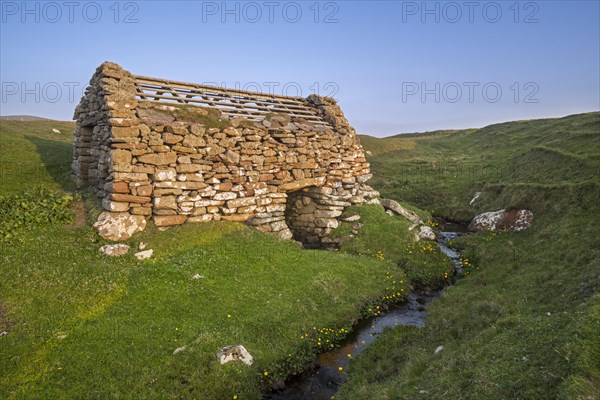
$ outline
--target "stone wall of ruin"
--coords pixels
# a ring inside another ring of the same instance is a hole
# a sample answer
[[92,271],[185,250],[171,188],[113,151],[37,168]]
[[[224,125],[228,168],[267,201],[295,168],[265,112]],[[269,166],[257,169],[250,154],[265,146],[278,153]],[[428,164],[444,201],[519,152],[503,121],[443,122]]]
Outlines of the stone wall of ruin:
[[84,97],[74,113],[78,124],[75,132],[73,174],[78,188],[88,188],[101,199],[104,209],[111,212],[147,216],[159,227],[213,220],[243,221],[263,231],[272,232],[283,238],[294,238],[313,247],[329,243],[328,235],[338,224],[337,220],[346,206],[367,202],[379,195],[364,183],[371,177],[362,147],[353,129],[334,100],[326,97],[310,96],[306,99],[329,125],[320,125],[282,114],[271,114],[261,121],[252,121],[241,118],[224,119],[217,109],[137,100],[133,76],[114,63],[105,63],[96,70]]

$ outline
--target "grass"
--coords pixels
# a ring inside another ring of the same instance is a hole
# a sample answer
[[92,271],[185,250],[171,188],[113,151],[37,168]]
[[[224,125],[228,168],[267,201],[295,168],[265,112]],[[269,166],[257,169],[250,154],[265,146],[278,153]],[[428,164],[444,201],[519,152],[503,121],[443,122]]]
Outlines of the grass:
[[575,338],[566,349],[567,354],[573,358],[572,369],[572,374],[560,385],[559,397],[565,399],[600,398],[600,372],[598,366],[598,361],[600,358],[600,331],[597,326],[600,326],[600,295],[595,295],[590,303],[589,307],[585,313],[579,315],[580,319],[575,332]]
[[[410,232],[411,222],[400,216],[389,216],[380,205],[349,206],[342,217],[358,214],[362,217],[358,223],[364,225],[352,236],[353,226],[358,222],[343,222],[339,228],[333,232],[334,236],[345,238],[342,242],[340,248],[342,252],[359,255],[368,255],[382,260],[386,260],[401,267],[414,288],[422,289],[427,288],[438,288],[447,283],[449,273],[452,267],[450,259],[441,252],[436,244],[430,241],[422,241],[415,243],[416,228]],[[417,212],[424,221],[430,221],[430,214],[404,204],[403,206]]]
[[[449,134],[436,133],[407,135],[405,140],[415,144],[411,149],[373,155],[370,159],[377,182],[374,186],[386,196],[396,197],[433,211],[436,215],[452,219],[467,220],[478,212],[506,207],[527,207],[535,212],[533,228],[523,232],[482,233],[462,238],[456,244],[472,264],[468,275],[431,304],[425,329],[401,327],[386,332],[381,339],[351,363],[348,382],[335,399],[480,399],[533,398],[590,399],[599,397],[600,377],[599,314],[600,272],[598,183],[600,114],[590,113],[556,119],[514,122]],[[480,199],[471,207],[469,201],[477,190],[482,192]],[[461,173],[459,167],[467,166],[476,166],[473,173]],[[484,177],[485,166],[496,172]],[[437,346],[443,346],[443,351],[433,354]]]
[[[402,135],[386,139],[370,139],[382,142],[378,145],[384,148],[387,140],[391,143],[388,147],[392,149],[404,140],[410,144],[410,149],[376,153],[369,158],[374,174],[372,185],[382,192],[382,196],[402,200],[454,220],[467,221],[487,207],[516,206],[520,204],[505,204],[506,198],[497,199],[499,193],[507,187],[514,185],[537,187],[577,188],[582,185],[597,184],[600,160],[598,127],[600,117],[597,112],[554,119],[520,121],[491,125],[486,128]],[[481,198],[470,207],[469,202],[477,191],[483,192]],[[520,193],[509,188],[510,193]]]
[[[386,138],[377,138],[367,135],[359,135],[361,143],[366,150],[371,154],[367,155],[377,156],[386,153],[401,151],[410,151],[415,148],[417,141],[408,139],[408,135],[398,135]],[[441,130],[439,131],[430,132],[423,134],[418,134],[419,138],[435,135],[439,136],[444,135],[451,135],[462,131],[450,130]]]
[[[435,253],[413,245],[406,220],[387,216],[377,205],[346,210],[346,214],[359,213],[364,227],[351,239],[352,223],[343,223],[338,234],[347,237],[338,253],[301,250],[295,243],[283,242],[239,224],[223,222],[189,224],[160,233],[151,226],[127,242],[135,248],[142,241],[155,251],[154,258],[140,263],[131,254],[114,259],[97,251],[104,243],[90,226],[31,223],[24,239],[0,246],[0,327],[9,333],[0,337],[0,397],[9,399],[60,398],[144,398],[259,399],[261,391],[292,373],[302,370],[318,351],[332,345],[319,332],[337,339],[371,308],[414,286],[438,286],[447,267]],[[475,130],[431,132],[371,141],[378,146],[369,157],[375,175],[374,186],[386,196],[430,210],[417,212],[427,221],[431,214],[464,221],[481,211],[503,207],[527,207],[535,211],[534,226],[526,232],[471,235],[455,243],[472,265],[468,275],[430,305],[426,328],[394,328],[352,362],[348,381],[336,399],[533,398],[585,399],[598,397],[600,362],[598,351],[600,272],[598,243],[598,149],[599,113],[591,113],[557,119],[506,123]],[[0,121],[1,194],[20,193],[34,187],[70,192],[71,123]],[[221,367],[214,356],[218,348],[242,343],[255,358],[252,367],[232,362]],[[97,202],[87,199],[88,223],[97,215]],[[473,207],[468,204],[476,190],[483,193]],[[445,346],[434,356],[435,347]]]
[[36,190],[31,190],[18,194],[0,195],[0,244],[5,241],[20,240],[25,240],[30,230],[33,226],[49,226],[71,222],[73,218],[72,208],[74,196],[59,194],[46,189],[38,189]]
[[[210,223],[184,226],[164,233],[151,229],[132,239],[132,244],[144,240],[156,253],[150,262],[138,262],[130,255],[123,258],[109,258],[98,252],[99,243],[94,231],[88,227],[73,229],[57,227],[38,232],[26,243],[2,249],[3,301],[13,325],[9,334],[2,338],[2,398],[94,398],[117,397],[162,398],[174,396],[222,399],[237,395],[255,399],[271,383],[303,368],[315,356],[311,342],[299,338],[310,327],[348,328],[361,316],[362,307],[383,296],[387,273],[403,279],[400,271],[374,259],[301,250],[296,244],[279,241],[237,223]],[[230,344],[244,344],[256,359],[251,368],[239,364],[219,365],[215,356],[217,350]],[[173,355],[175,348],[187,346],[184,352]],[[200,274],[205,278],[191,279],[195,274]]]
[[[59,121],[32,121],[24,122],[18,121],[0,120],[0,194],[5,194],[9,192],[18,192],[34,186],[52,189],[73,189],[70,177],[74,123]],[[51,129],[57,129],[61,133],[54,133]]]
[[[240,224],[221,222],[185,225],[161,233],[151,226],[127,242],[135,249],[143,240],[155,253],[151,259],[140,263],[131,254],[113,259],[97,251],[105,243],[90,225],[98,214],[97,201],[86,198],[87,224],[63,224],[63,218],[46,221],[27,219],[27,230],[20,232],[19,240],[7,240],[0,245],[0,328],[8,333],[0,337],[0,398],[13,399],[55,398],[147,398],[257,399],[272,384],[305,368],[318,352],[335,345],[372,306],[399,300],[410,287],[402,270],[390,262],[366,255],[302,250],[296,243],[281,241]],[[71,144],[67,132],[75,126],[65,122],[0,122],[2,142],[0,158],[3,168],[2,193],[21,196],[32,188],[42,187],[68,196],[70,189]],[[216,359],[217,349],[234,344],[243,344],[255,358],[253,366],[232,363],[221,366]],[[407,238],[399,233],[404,224],[386,215],[388,224],[397,224],[400,244]],[[60,135],[51,133],[53,126],[63,131]],[[18,162],[22,168],[6,167]],[[186,348],[174,356],[175,348]]]

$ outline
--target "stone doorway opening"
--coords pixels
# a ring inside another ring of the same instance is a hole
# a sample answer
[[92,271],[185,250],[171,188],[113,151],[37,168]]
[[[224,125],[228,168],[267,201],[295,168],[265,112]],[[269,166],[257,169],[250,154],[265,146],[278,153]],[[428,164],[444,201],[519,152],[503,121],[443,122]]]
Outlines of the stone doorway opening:
[[285,216],[285,221],[293,235],[293,239],[303,244],[304,248],[314,249],[333,248],[337,248],[337,241],[329,237],[332,230],[338,227],[339,223],[336,218],[342,214],[343,207],[332,204],[333,202],[329,197],[330,188],[310,186],[293,192],[287,192],[287,198]]

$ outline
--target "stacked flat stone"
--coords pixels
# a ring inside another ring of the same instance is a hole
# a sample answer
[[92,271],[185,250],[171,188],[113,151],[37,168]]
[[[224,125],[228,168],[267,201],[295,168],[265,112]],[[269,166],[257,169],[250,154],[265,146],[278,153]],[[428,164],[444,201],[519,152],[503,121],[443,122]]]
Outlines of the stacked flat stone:
[[226,120],[218,109],[191,105],[179,106],[136,99],[135,78],[115,63],[104,63],[97,70],[75,114],[76,120],[73,168],[74,179],[78,188],[88,188],[102,199],[103,208],[110,212],[145,216],[161,227],[197,222],[225,220],[244,222],[285,239],[293,238],[313,247],[331,244],[328,234],[339,224],[337,220],[345,207],[370,201],[380,195],[364,183],[371,177],[363,149],[354,130],[349,124],[334,99],[310,95],[306,100],[326,123],[320,124],[282,114],[269,114],[261,121],[251,121],[238,117]]

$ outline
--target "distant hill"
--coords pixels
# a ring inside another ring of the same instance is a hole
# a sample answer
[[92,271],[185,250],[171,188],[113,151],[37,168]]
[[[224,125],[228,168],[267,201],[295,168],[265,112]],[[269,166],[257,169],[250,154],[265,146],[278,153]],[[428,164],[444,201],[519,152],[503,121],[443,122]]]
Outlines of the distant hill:
[[447,136],[453,135],[459,133],[472,132],[478,129],[470,128],[472,129],[454,130],[441,130],[426,132],[404,133],[382,138],[379,138],[364,134],[358,135],[363,146],[371,154],[367,153],[369,155],[375,155],[403,150],[410,150],[414,148],[416,141],[421,138]]
[[[366,151],[373,175],[371,185],[382,193],[384,197],[399,199],[424,209],[436,210],[438,214],[450,219],[469,221],[478,211],[478,207],[506,207],[501,201],[546,212],[547,203],[532,201],[546,198],[535,189],[540,185],[568,191],[575,185],[597,185],[600,162],[600,112],[592,112],[557,118],[517,121],[493,124],[480,129],[448,130],[397,135],[385,138],[375,138],[361,134],[360,139]],[[473,208],[469,203],[474,194],[479,191],[487,195],[487,201],[497,200],[497,204],[486,203],[483,199]],[[514,195],[511,199],[500,199],[499,194],[502,190],[505,196]],[[530,193],[532,199],[523,199],[524,193]],[[519,190],[510,191],[518,186]]]
[[8,115],[6,116],[0,116],[0,120],[22,121],[54,121],[51,119],[36,116],[26,115]]

